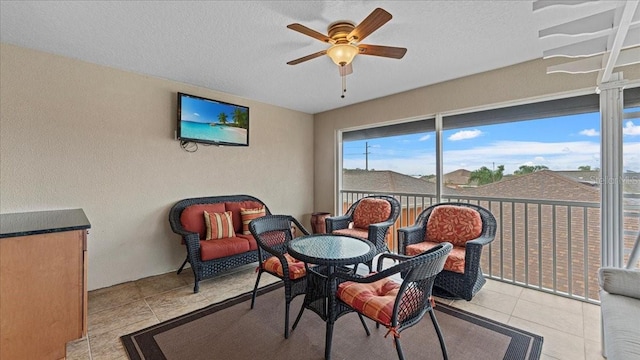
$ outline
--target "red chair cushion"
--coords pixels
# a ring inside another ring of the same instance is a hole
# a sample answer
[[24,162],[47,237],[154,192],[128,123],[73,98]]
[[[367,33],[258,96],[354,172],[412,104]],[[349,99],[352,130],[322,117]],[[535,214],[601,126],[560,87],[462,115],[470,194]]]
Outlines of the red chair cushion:
[[[459,246],[454,246],[448,256],[445,262],[443,269],[454,272],[463,274],[465,266],[465,247]],[[414,256],[424,252],[440,244],[439,243],[426,241],[415,244],[409,245],[406,248],[406,255]]]
[[242,238],[247,240],[249,244],[249,250],[253,251],[258,249],[258,245],[256,241],[252,235],[236,234],[236,237]]
[[383,199],[367,198],[362,198],[359,202],[353,214],[353,219],[354,227],[368,229],[369,225],[382,222],[388,219],[391,213],[391,204],[387,201]]
[[357,311],[374,320],[386,326],[390,326],[394,303],[400,287],[399,284],[390,279],[382,279],[372,283],[359,283],[348,281],[342,283],[338,286],[337,297],[342,301]]
[[[303,262],[296,259],[285,253],[284,256],[287,261],[289,272],[289,278],[293,280],[304,277],[306,274],[306,269]],[[263,269],[272,273],[277,274],[281,279],[284,275],[282,265],[279,259],[275,256],[271,256],[265,260],[262,264]]]
[[429,217],[427,223],[426,236],[425,241],[438,242],[449,242],[456,246],[465,246],[466,242],[478,238],[482,232],[482,220],[480,214],[475,210],[467,207],[451,205],[441,205],[434,208]]
[[368,234],[369,234],[367,229],[351,228],[353,229],[341,229],[333,231],[332,234],[351,236],[363,239],[368,239]]
[[238,237],[234,237],[230,238],[226,238],[213,240],[200,240],[201,260],[205,261],[215,259],[222,258],[246,252],[250,249],[249,240]]

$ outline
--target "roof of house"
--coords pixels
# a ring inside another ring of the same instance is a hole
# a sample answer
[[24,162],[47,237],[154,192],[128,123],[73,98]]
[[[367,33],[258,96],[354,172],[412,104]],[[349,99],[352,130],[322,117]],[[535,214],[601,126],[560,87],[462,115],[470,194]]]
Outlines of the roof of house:
[[464,169],[459,169],[454,171],[444,174],[443,179],[443,183],[445,184],[464,185],[468,184],[470,175],[471,175],[471,171]]
[[348,190],[353,190],[377,192],[404,193],[435,194],[435,184],[424,180],[407,175],[388,170],[379,171],[373,170],[356,170],[343,170],[343,189]]
[[580,170],[565,170],[563,171],[553,171],[557,174],[565,176],[575,180],[582,183],[596,185],[598,184],[599,170],[582,171]]
[[598,202],[600,198],[600,192],[597,187],[581,183],[567,176],[562,175],[550,170],[543,170],[523,175],[510,177],[501,181],[484,185],[479,187],[462,189],[460,192],[466,195],[473,195],[491,197],[520,198],[554,200],[564,200],[594,202]]
[[[528,174],[506,176],[500,181],[476,187],[460,188],[444,187],[443,192],[447,195],[460,195],[490,197],[572,201],[599,202],[600,198],[599,186],[603,182],[598,171],[562,171],[542,170]],[[435,182],[418,178],[388,170],[343,170],[343,190],[385,193],[424,194],[435,195]],[[624,192],[629,193],[640,194],[640,173],[625,173],[622,180],[624,184]],[[448,184],[455,184],[455,181],[461,181],[471,171],[460,169],[445,175],[445,178],[452,179]],[[634,204],[638,201],[626,199],[626,203],[630,201]]]

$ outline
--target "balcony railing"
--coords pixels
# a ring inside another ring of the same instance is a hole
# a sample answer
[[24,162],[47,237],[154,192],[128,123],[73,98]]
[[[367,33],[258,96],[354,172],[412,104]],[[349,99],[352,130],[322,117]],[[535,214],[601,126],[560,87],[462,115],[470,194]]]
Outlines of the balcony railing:
[[[559,201],[451,195],[442,195],[443,202],[461,202],[477,204],[490,210],[496,218],[498,226],[495,241],[484,249],[481,265],[484,273],[489,278],[591,303],[599,303],[597,271],[601,264],[600,217],[600,203],[594,202]],[[393,196],[400,201],[402,208],[401,214],[388,236],[388,246],[394,251],[398,250],[397,228],[413,225],[416,217],[422,210],[436,202],[436,195],[424,194],[394,193],[374,192]],[[632,209],[625,212],[625,249],[631,248],[640,224],[640,212]],[[374,193],[363,191],[341,190],[343,214],[354,201]]]

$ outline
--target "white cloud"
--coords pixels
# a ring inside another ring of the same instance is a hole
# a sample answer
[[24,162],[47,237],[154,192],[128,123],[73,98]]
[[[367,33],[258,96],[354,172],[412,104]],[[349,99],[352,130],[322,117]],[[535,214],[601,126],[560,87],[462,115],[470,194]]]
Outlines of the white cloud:
[[[472,171],[484,166],[492,168],[492,166],[505,165],[505,174],[511,174],[522,165],[543,165],[552,170],[576,170],[581,165],[590,165],[594,167],[600,167],[597,157],[600,149],[599,142],[563,142],[553,143],[518,141],[501,141],[463,150],[445,150],[443,164],[445,173],[458,169],[457,165],[463,161],[467,163],[466,169]],[[567,151],[570,147],[574,151]]]
[[587,129],[580,131],[579,135],[580,134],[586,136],[592,137],[597,136],[599,136],[599,132],[597,130],[593,129]]
[[459,131],[450,136],[448,139],[452,141],[465,140],[472,139],[482,135],[482,131],[475,129],[473,130],[465,130]]
[[201,116],[198,114],[200,113],[194,113],[193,115],[197,117]]
[[[534,165],[543,165],[552,170],[577,170],[578,166],[589,165],[593,168],[600,168],[600,144],[596,141],[564,142],[499,141],[463,150],[450,150],[444,149],[443,169],[444,173],[450,172],[462,168],[473,171],[483,166],[491,167],[505,164],[505,174],[511,174],[523,164]],[[390,170],[405,174],[415,175],[420,174],[424,175],[435,173],[435,151],[432,147],[419,154],[411,152],[380,153],[369,157],[369,168],[379,170]],[[640,171],[640,142],[632,142],[628,141],[623,144],[623,158],[625,170]],[[364,156],[359,160],[350,160],[346,159],[343,165],[347,168],[365,168]]]
[[636,125],[631,121],[627,121],[623,130],[623,134],[633,136],[640,135],[640,125]]
[[431,136],[432,135],[429,134],[425,135],[418,140],[420,141],[425,141],[431,138]]

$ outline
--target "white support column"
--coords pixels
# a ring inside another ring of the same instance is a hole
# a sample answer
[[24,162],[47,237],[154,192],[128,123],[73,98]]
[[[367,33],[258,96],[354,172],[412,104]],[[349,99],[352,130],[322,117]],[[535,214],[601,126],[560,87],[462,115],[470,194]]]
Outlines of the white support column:
[[441,113],[437,113],[435,117],[435,124],[436,146],[436,203],[442,203],[443,177],[444,174],[443,169],[443,139],[442,141],[443,133],[443,118]]
[[601,203],[600,207],[601,215],[601,258],[602,266],[623,267],[624,246],[623,239],[623,190],[622,177],[623,169],[622,134],[623,108],[623,95],[624,81],[622,81],[622,73],[614,73],[609,82],[600,84],[601,142]]

